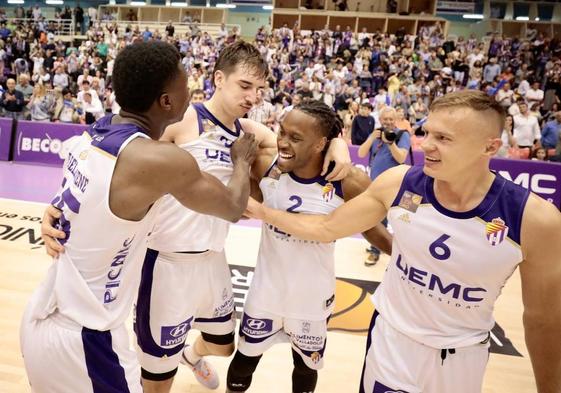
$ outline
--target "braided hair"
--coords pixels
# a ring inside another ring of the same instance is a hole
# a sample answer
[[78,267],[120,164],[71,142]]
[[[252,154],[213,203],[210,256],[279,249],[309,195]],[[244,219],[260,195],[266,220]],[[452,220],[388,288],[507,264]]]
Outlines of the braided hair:
[[342,131],[343,127],[343,123],[341,119],[334,110],[321,101],[315,100],[307,100],[293,108],[302,112],[315,118],[320,128],[320,132],[330,141],[334,138],[338,137]]

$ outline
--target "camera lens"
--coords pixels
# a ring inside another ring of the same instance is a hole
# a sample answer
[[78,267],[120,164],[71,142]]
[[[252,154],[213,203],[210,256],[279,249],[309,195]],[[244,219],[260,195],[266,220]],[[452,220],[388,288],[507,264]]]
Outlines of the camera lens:
[[397,136],[397,134],[392,130],[384,130],[384,135],[385,139],[389,142],[393,142],[396,140]]

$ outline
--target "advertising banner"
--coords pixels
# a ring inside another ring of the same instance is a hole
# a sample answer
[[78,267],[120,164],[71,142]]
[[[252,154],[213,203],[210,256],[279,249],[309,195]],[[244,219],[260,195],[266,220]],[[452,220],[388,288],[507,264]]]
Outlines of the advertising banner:
[[14,161],[19,162],[38,163],[59,166],[63,166],[63,161],[59,155],[64,141],[74,136],[80,135],[86,130],[87,126],[76,124],[52,123],[42,122],[18,121],[15,141],[16,145],[14,151]]
[[[498,173],[505,178],[530,190],[553,204],[561,209],[561,164],[541,161],[494,158],[491,159],[490,168]],[[354,165],[369,173],[368,162],[368,157],[362,158],[358,157],[358,146],[350,146],[350,151],[351,159]],[[415,165],[423,165],[424,160],[424,156],[422,152],[416,150],[413,152]]]
[[11,140],[12,124],[13,120],[6,118],[0,118],[0,160],[5,161],[9,160],[9,153],[11,144]]

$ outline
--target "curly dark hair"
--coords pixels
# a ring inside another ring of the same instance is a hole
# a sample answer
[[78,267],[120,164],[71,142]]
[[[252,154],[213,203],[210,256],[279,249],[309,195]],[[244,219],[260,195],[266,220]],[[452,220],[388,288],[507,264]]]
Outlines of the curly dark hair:
[[169,44],[157,41],[138,43],[125,47],[116,58],[113,73],[113,86],[118,104],[126,111],[138,113],[147,111],[154,102],[160,97],[168,83],[174,79],[180,71],[179,65],[180,55],[176,48]]
[[343,128],[343,123],[339,116],[328,106],[323,102],[315,100],[307,100],[293,108],[300,111],[315,118],[320,128],[320,132],[326,137],[328,141],[339,136]]
[[269,68],[264,58],[255,46],[242,40],[239,40],[223,49],[220,53],[213,70],[212,75],[212,83],[214,87],[214,73],[217,71],[221,71],[227,75],[233,71],[237,65],[247,66],[250,71],[255,76],[263,79],[267,79],[269,75]]

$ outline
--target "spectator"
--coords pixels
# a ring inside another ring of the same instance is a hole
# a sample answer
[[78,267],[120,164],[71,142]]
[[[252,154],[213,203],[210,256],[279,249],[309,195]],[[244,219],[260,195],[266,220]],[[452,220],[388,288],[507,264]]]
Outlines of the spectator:
[[507,109],[512,105],[513,101],[514,93],[509,83],[505,83],[501,89],[497,92],[496,96],[496,100],[505,110]]
[[64,67],[61,65],[56,68],[55,74],[53,78],[53,87],[59,87],[61,90],[68,87],[69,85],[69,79],[68,75],[64,72]]
[[272,128],[273,124],[275,120],[275,114],[273,105],[263,99],[261,90],[257,90],[256,102],[248,113],[248,118]]
[[526,100],[530,108],[533,104],[536,104],[541,105],[544,99],[544,91],[540,89],[540,83],[536,81],[532,83],[531,88],[526,92],[525,97]]
[[30,109],[31,119],[33,121],[50,121],[52,115],[54,110],[55,102],[52,93],[47,93],[46,86],[38,82],[34,87],[33,94],[28,105]]
[[169,20],[167,25],[165,29],[166,33],[168,37],[173,37],[175,32],[175,28],[173,25],[171,20]]
[[92,94],[92,91],[87,91],[83,93],[83,101],[81,105],[83,113],[82,121],[86,124],[91,124],[103,116],[104,112],[101,101]]
[[19,120],[23,120],[24,97],[22,93],[16,89],[16,84],[15,80],[10,78],[6,83],[7,89],[2,93],[1,100],[2,106],[5,112],[5,116],[10,118]]
[[508,114],[505,118],[505,125],[502,131],[501,136],[502,145],[497,154],[500,157],[506,158],[509,156],[509,152],[511,148],[518,148],[517,142],[513,135],[513,116]]
[[537,148],[532,155],[532,160],[541,161],[546,161],[548,158],[547,150],[542,147],[538,148]]
[[484,68],[483,73],[483,77],[484,81],[490,83],[494,81],[496,77],[500,75],[501,71],[501,68],[499,64],[497,64],[497,60],[495,57],[491,57],[489,61],[489,65],[488,63]]
[[24,105],[27,105],[33,93],[33,88],[29,83],[29,75],[27,74],[20,74],[19,77],[19,84],[16,85],[16,90],[20,91],[23,95],[24,99]]
[[561,111],[557,111],[554,116],[554,119],[546,123],[541,132],[541,144],[543,148],[548,149],[554,149],[557,147],[559,140],[561,136]]
[[197,103],[201,103],[205,101],[205,94],[203,90],[197,89],[192,91],[191,92],[191,98],[190,103],[192,104]]
[[91,90],[91,85],[89,81],[87,79],[82,82],[82,89],[78,92],[77,96],[77,100],[83,107],[84,101],[84,97],[85,93],[87,93],[95,99],[99,100],[99,98],[96,91],[92,89]]
[[[372,180],[376,179],[379,175],[388,169],[404,163],[409,152],[410,146],[410,136],[409,132],[403,130],[399,130],[396,126],[397,115],[395,109],[390,107],[386,107],[381,110],[379,115],[381,127],[373,131],[359,148],[358,153],[359,157],[369,157],[370,177]],[[379,258],[380,251],[371,246],[365,265],[370,266],[376,264]],[[386,220],[383,225],[388,225]]]
[[62,98],[60,103],[57,102],[57,105],[54,112],[53,120],[57,121],[57,120],[63,123],[78,123],[80,115],[79,106],[75,98],[73,98],[70,90],[66,88],[62,90]]
[[539,141],[541,137],[541,134],[537,118],[529,113],[528,104],[524,103],[518,103],[520,114],[513,117],[513,135],[518,144],[519,148],[527,148],[531,151],[533,148],[535,143]]
[[365,103],[361,103],[359,109],[359,113],[354,118],[352,122],[351,131],[351,144],[359,146],[363,144],[373,132],[375,128],[375,120],[371,115],[372,109],[372,105],[367,102]]

